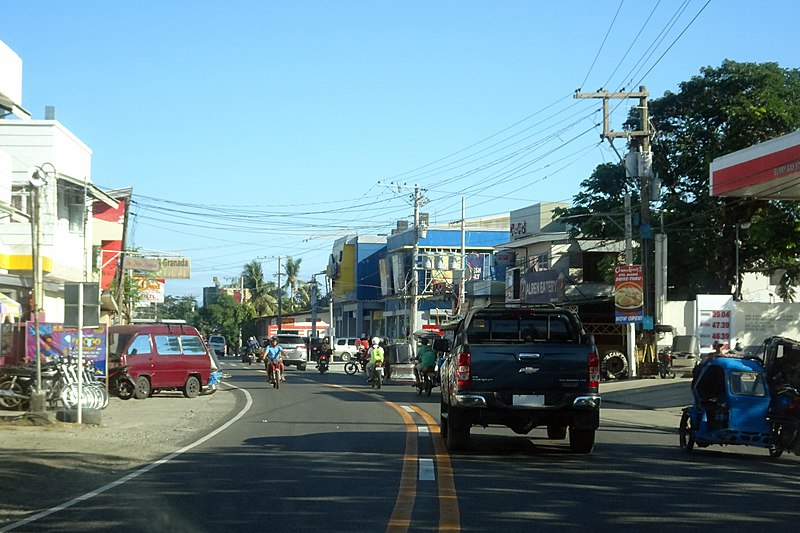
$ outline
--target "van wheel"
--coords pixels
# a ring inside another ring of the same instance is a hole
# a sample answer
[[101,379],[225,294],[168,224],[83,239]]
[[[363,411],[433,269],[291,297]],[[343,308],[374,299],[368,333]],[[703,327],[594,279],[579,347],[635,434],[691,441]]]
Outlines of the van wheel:
[[194,398],[198,396],[200,392],[201,388],[200,382],[197,377],[193,376],[189,376],[183,388],[183,393],[185,397],[190,398]]
[[351,357],[349,353],[345,352],[341,354],[341,361],[343,362],[347,362],[349,361]]
[[151,386],[150,382],[148,378],[144,376],[138,376],[135,381],[135,385],[134,398],[139,399],[145,399],[149,397],[151,393]]

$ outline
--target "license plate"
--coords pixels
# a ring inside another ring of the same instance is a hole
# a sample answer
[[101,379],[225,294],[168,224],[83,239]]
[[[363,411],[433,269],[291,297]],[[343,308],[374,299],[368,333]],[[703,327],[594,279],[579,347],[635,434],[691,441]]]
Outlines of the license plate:
[[514,395],[512,399],[512,405],[516,406],[537,407],[545,405],[544,399],[544,395]]

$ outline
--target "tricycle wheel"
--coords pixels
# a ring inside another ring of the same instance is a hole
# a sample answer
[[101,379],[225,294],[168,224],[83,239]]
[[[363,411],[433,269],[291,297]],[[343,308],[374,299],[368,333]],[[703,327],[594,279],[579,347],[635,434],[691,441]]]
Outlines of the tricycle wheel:
[[680,446],[683,451],[687,453],[691,452],[694,446],[695,442],[693,431],[694,429],[690,415],[688,411],[684,411],[680,423],[679,432]]

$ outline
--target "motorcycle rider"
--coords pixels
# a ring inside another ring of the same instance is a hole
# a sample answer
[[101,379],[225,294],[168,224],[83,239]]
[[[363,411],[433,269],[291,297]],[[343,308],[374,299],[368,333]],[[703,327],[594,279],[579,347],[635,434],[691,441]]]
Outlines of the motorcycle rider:
[[265,363],[268,375],[268,381],[272,382],[273,378],[271,369],[273,363],[279,366],[281,373],[281,381],[285,381],[284,372],[284,367],[281,356],[282,348],[278,343],[277,337],[273,336],[270,341],[270,345],[267,347],[265,357]]
[[322,355],[323,356],[327,357],[327,364],[329,365],[332,357],[333,351],[330,347],[327,337],[323,342],[323,343],[318,350],[317,366],[316,367],[318,370],[320,367]]
[[377,362],[383,363],[384,359],[384,351],[380,344],[380,339],[377,337],[372,337],[372,346],[369,350],[369,355],[370,359],[366,366],[366,371],[368,378],[367,383],[372,382],[372,371]]
[[428,339],[422,337],[417,348],[417,355],[418,361],[413,370],[415,381],[414,387],[419,386],[425,375],[434,373],[436,361],[436,354],[430,345]]
[[355,340],[355,347],[357,351],[358,355],[359,362],[362,366],[362,370],[365,368],[366,360],[368,357],[368,352],[370,347],[370,343],[367,339],[367,334],[362,333],[359,339]]

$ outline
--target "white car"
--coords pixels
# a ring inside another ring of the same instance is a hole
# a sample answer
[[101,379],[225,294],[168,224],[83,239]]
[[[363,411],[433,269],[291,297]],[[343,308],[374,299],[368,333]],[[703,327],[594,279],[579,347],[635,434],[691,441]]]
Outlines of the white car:
[[345,362],[356,358],[358,351],[354,343],[358,340],[358,337],[347,338],[343,337],[341,338],[335,338],[334,351],[334,361],[339,360]]
[[225,337],[221,335],[210,335],[207,343],[209,348],[218,356],[223,356],[227,355],[227,342]]

